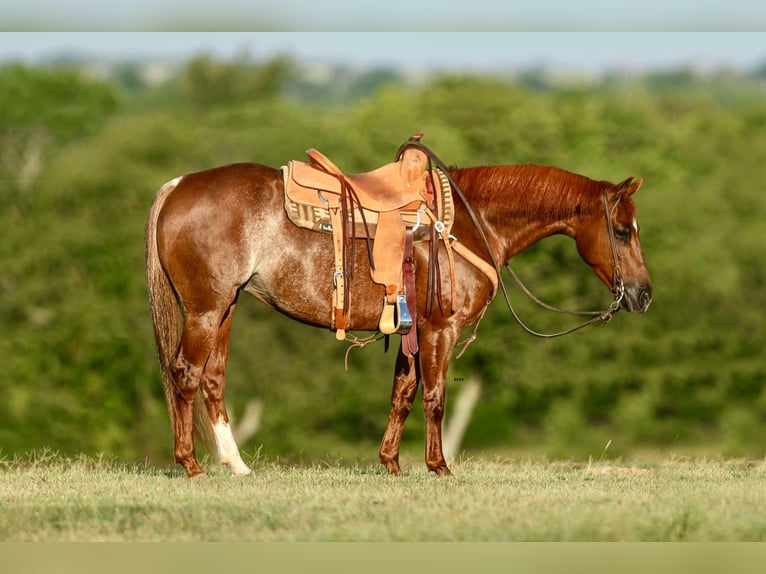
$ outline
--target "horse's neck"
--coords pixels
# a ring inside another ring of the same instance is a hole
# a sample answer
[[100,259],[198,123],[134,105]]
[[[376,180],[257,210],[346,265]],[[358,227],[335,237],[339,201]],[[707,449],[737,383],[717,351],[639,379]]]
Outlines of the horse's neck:
[[598,183],[585,177],[552,167],[529,165],[511,165],[458,170],[454,174],[459,185],[464,186],[467,199],[483,222],[484,228],[498,260],[505,261],[543,238],[556,234],[574,235],[577,220],[590,210]]
[[498,242],[502,245],[502,252],[501,259],[506,261],[515,255],[544,238],[558,234],[565,234],[573,237],[572,228],[563,221],[528,220],[520,224],[511,228],[504,229],[505,233],[500,233],[502,240]]

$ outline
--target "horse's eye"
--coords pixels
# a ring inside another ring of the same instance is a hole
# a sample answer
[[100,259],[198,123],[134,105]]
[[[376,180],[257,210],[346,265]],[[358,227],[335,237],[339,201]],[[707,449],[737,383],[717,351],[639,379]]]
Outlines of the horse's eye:
[[629,243],[631,236],[631,228],[626,226],[617,226],[614,230],[614,234],[616,238],[620,241],[624,243]]

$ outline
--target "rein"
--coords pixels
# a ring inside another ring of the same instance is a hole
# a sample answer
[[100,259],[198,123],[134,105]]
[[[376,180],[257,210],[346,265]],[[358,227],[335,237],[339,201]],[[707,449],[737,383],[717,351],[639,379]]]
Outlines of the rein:
[[504,264],[506,269],[523,292],[536,304],[546,309],[557,313],[580,316],[591,316],[592,318],[570,328],[556,333],[540,333],[529,328],[520,318],[513,307],[502,279],[500,281],[507,306],[516,321],[527,333],[540,338],[554,338],[572,333],[594,324],[605,324],[609,322],[614,314],[619,311],[621,302],[625,294],[623,280],[619,265],[619,257],[613,230],[612,216],[619,202],[619,198],[610,211],[608,203],[607,195],[604,191],[603,200],[607,223],[608,232],[614,265],[613,280],[614,287],[613,291],[614,299],[607,309],[599,311],[579,311],[563,310],[545,303],[535,296],[525,285],[511,267],[509,263]]
[[[496,272],[506,305],[519,326],[529,334],[541,338],[554,338],[572,333],[591,325],[608,323],[614,314],[619,311],[621,302],[625,294],[622,274],[619,265],[619,259],[612,221],[612,216],[619,203],[619,198],[610,210],[606,190],[603,195],[603,201],[611,250],[614,264],[613,279],[613,291],[614,299],[607,309],[600,311],[567,311],[548,305],[533,295],[507,263],[504,265],[524,293],[537,304],[547,309],[558,313],[593,317],[578,325],[555,333],[540,333],[528,327],[517,314],[510,300],[508,290],[502,277],[502,267],[497,263],[484,230],[475,212],[443,162],[426,146],[417,138],[406,142],[398,149],[397,158],[409,147],[416,147],[425,153],[442,171],[447,177],[455,192],[463,203],[486,249],[491,262]],[[470,344],[476,339],[478,326],[486,310],[485,306],[470,337],[458,344],[464,346],[456,358],[460,358]]]

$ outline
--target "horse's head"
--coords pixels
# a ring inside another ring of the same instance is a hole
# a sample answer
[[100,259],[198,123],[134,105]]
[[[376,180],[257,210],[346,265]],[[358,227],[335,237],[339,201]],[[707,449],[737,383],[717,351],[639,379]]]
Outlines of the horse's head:
[[628,311],[646,312],[652,300],[652,284],[644,259],[639,238],[639,228],[636,218],[635,207],[631,196],[642,186],[643,178],[636,180],[630,178],[616,185],[606,183],[601,200],[601,207],[593,211],[592,215],[583,218],[580,226],[575,235],[576,244],[581,257],[591,266],[596,274],[612,291],[619,300],[622,308]]

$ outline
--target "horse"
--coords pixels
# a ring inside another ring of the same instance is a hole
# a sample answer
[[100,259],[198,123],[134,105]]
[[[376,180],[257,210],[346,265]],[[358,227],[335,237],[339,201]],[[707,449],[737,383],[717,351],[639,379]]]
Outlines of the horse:
[[[146,262],[150,305],[165,395],[174,434],[174,458],[191,478],[204,473],[195,454],[194,431],[205,425],[215,443],[219,461],[238,476],[253,472],[243,461],[234,438],[224,402],[231,321],[242,290],[269,307],[309,326],[331,329],[333,250],[332,236],[293,226],[285,214],[282,170],[257,163],[235,163],[177,177],[160,188],[151,207],[146,228]],[[615,296],[615,306],[630,312],[646,312],[652,300],[652,284],[642,251],[633,196],[644,180],[629,178],[617,184],[596,180],[552,166],[528,164],[447,168],[452,182],[462,193],[456,197],[452,236],[472,258],[452,252],[453,278],[441,272],[438,302],[426,311],[426,273],[416,274],[418,349],[412,356],[404,353],[400,344],[395,363],[389,418],[379,450],[379,459],[390,474],[400,475],[399,451],[402,432],[420,384],[426,425],[425,462],[428,470],[444,476],[451,473],[443,452],[442,433],[447,369],[462,330],[480,321],[497,288],[500,265],[539,240],[558,233],[574,238],[579,255]],[[384,287],[371,281],[365,248],[358,248],[351,261],[357,271],[349,287],[349,331],[377,332]],[[414,245],[415,268],[428,269],[429,246],[427,242]],[[442,270],[450,266],[446,247],[440,240],[438,256]]]

